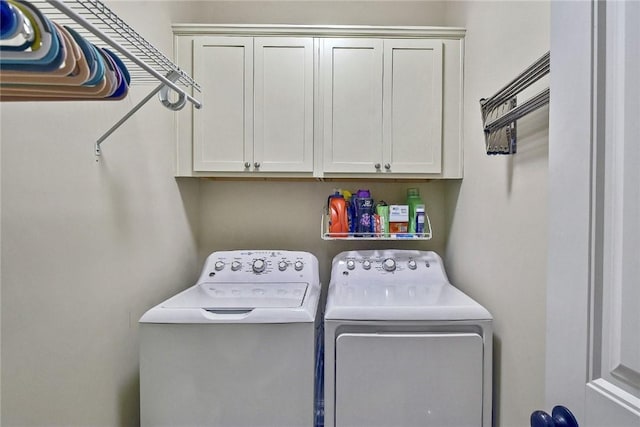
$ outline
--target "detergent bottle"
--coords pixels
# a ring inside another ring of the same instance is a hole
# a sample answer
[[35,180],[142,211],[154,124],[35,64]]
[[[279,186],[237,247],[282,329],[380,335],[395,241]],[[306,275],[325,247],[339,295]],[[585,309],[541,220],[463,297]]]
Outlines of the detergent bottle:
[[424,224],[424,217],[425,207],[424,203],[420,197],[419,188],[407,188],[407,204],[409,208],[409,217],[408,232],[411,234],[415,234],[417,231],[418,216],[418,212],[421,212],[421,216],[422,224]]
[[351,234],[355,233],[356,229],[356,220],[354,203],[351,191],[346,190],[342,190],[342,194],[344,199],[345,199],[347,211],[347,215],[348,231]]
[[335,190],[333,194],[328,199],[329,230],[329,237],[345,237],[349,230],[348,226],[347,211],[347,206],[344,197],[340,194],[339,190]]
[[374,230],[374,223],[373,219],[374,211],[374,201],[369,190],[358,190],[354,201],[357,221],[356,230],[357,236],[362,237],[369,237]]

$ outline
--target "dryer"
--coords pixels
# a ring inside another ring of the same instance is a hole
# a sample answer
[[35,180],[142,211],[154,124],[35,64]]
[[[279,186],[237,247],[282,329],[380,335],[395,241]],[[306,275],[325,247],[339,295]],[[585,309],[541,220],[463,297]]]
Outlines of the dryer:
[[140,379],[141,425],[149,427],[169,426],[282,427],[314,426],[314,396],[316,329],[322,321],[316,316],[320,290],[317,258],[310,253],[292,251],[215,251],[207,259],[197,284],[148,310],[140,320]]
[[490,427],[492,422],[492,317],[486,309],[449,283],[441,258],[434,252],[399,250],[353,251],[341,253],[334,257],[324,319],[325,346],[324,417],[326,427],[393,427],[425,426],[450,427]]

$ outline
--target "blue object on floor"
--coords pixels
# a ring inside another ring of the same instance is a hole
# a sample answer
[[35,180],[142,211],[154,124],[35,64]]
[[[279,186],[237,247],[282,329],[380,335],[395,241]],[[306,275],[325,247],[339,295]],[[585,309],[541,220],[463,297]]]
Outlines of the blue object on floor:
[[565,407],[560,405],[558,405],[553,408],[551,415],[544,411],[538,410],[531,413],[530,422],[531,427],[579,427],[578,423],[571,411]]
[[552,412],[552,416],[555,422],[557,427],[579,427],[576,419],[570,410],[563,406],[558,405],[553,408]]
[[532,413],[530,419],[530,423],[531,427],[556,427],[551,415],[544,411],[538,410]]

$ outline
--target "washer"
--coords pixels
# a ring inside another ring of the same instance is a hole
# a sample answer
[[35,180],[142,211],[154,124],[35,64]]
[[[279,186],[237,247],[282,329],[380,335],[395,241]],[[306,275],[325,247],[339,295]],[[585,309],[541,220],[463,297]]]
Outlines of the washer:
[[140,374],[141,426],[164,426],[285,427],[313,426],[314,421],[314,394],[316,327],[321,325],[316,316],[320,290],[317,258],[307,252],[254,250],[213,252],[207,259],[200,277],[196,284],[146,312],[140,320]]
[[325,427],[397,427],[420,426],[456,427],[490,427],[492,420],[492,317],[488,311],[449,283],[440,257],[434,252],[400,250],[342,252],[334,258],[324,319],[325,347]]

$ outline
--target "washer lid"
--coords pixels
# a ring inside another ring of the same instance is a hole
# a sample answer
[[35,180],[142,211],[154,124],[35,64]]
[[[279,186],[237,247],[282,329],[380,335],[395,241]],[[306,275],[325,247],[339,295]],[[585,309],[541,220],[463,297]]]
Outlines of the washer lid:
[[237,310],[267,308],[293,308],[302,306],[307,289],[308,283],[215,283],[205,282],[186,290],[161,304],[163,308],[193,309],[198,308],[213,310]]
[[311,323],[315,321],[320,292],[320,288],[303,282],[285,283],[280,282],[244,283],[220,283],[206,282],[191,287],[148,310],[140,319],[140,323],[183,324],[242,323]]
[[381,281],[369,283],[351,283],[339,282],[332,285],[329,290],[325,314],[325,319],[346,320],[480,320],[491,319],[491,315],[486,309],[449,283],[392,283]]

